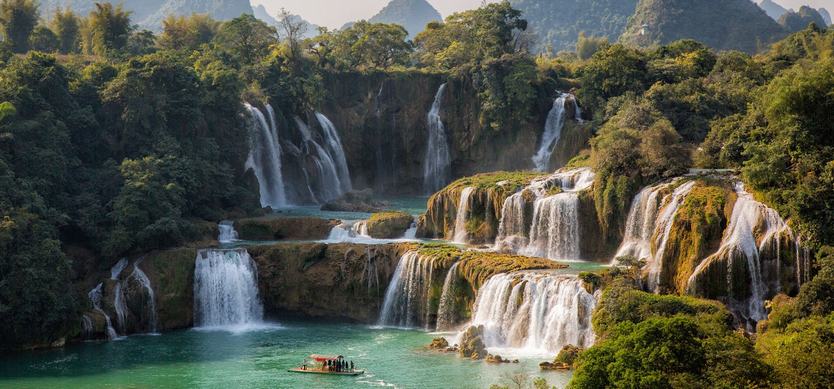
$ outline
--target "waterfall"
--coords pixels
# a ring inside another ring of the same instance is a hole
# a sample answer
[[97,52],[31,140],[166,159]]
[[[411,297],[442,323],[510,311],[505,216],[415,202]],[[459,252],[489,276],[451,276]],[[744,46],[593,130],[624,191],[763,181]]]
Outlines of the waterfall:
[[[147,299],[144,302],[143,307],[146,307],[141,318],[144,323],[146,318],[150,333],[156,333],[158,329],[158,319],[156,307],[155,294],[150,281],[146,274],[138,267],[142,261],[141,259],[134,262],[133,271],[129,279],[137,282],[142,288],[144,292],[143,296]],[[146,313],[148,317],[144,317]]]
[[584,289],[582,281],[573,276],[531,272],[497,274],[490,278],[479,291],[476,301],[471,325],[484,327],[484,341],[488,347],[505,347],[535,352],[555,353],[568,344],[586,348],[594,344],[595,337],[592,327],[591,318],[596,302],[595,297]]
[[270,114],[269,124],[261,111],[252,105],[244,103],[252,118],[253,126],[251,135],[252,139],[249,155],[245,165],[246,169],[253,171],[258,181],[259,186],[260,202],[262,207],[281,208],[287,205],[285,186],[283,181],[281,159],[281,148],[271,106],[267,105],[267,109]]
[[296,117],[295,120],[301,134],[305,152],[311,158],[315,166],[315,172],[307,172],[308,177],[312,177],[316,179],[316,196],[319,201],[324,202],[330,201],[339,198],[344,192],[343,188],[351,183],[343,183],[336,162],[331,154],[313,138],[310,128],[300,118]]
[[81,321],[82,335],[83,339],[89,339],[93,337],[94,333],[94,329],[93,320],[86,313],[81,315]]
[[[566,260],[581,260],[579,214],[579,192],[589,189],[593,185],[594,175],[590,169],[583,168],[559,172],[547,177],[534,180],[527,188],[508,197],[503,204],[498,237],[496,241],[496,249],[525,255]],[[527,216],[529,207],[532,207],[532,216]]]
[[663,262],[670,234],[676,218],[678,209],[683,203],[687,195],[691,192],[695,185],[695,181],[690,181],[677,187],[669,197],[664,202],[665,204],[661,210],[655,224],[656,226],[654,244],[656,248],[654,253],[647,262],[646,268],[648,288],[653,291],[658,291],[661,276],[663,269]]
[[128,262],[127,258],[121,258],[111,269],[111,280],[117,280],[119,277],[121,273],[128,264]]
[[352,184],[344,150],[339,136],[333,123],[322,113],[316,112],[315,114],[323,130],[325,145],[328,151],[336,165],[341,187],[342,194],[352,191]]
[[450,168],[451,159],[449,149],[446,131],[441,118],[440,112],[443,97],[446,87],[445,83],[440,86],[428,115],[428,135],[427,151],[424,160],[424,190],[428,193],[433,193],[444,187],[447,183],[451,175]]
[[417,230],[418,228],[416,223],[412,223],[409,228],[405,231],[402,239],[405,240],[416,240]]
[[118,338],[118,334],[113,327],[111,319],[107,314],[101,307],[101,303],[103,296],[103,283],[99,283],[97,286],[88,292],[88,297],[91,303],[94,310],[99,313],[105,318],[106,326],[106,335],[108,340],[114,340]]
[[114,289],[114,300],[113,304],[116,315],[116,319],[117,325],[121,333],[125,334],[127,331],[127,309],[121,283],[120,282],[115,284]]
[[[561,137],[561,133],[567,118],[566,109],[566,103],[569,98],[575,100],[574,96],[563,92],[554,102],[552,109],[549,111],[545,125],[541,143],[537,152],[532,159],[537,171],[544,172],[549,171],[550,160],[554,151],[558,144]],[[581,113],[578,104],[574,104],[576,108],[575,115],[575,119],[581,119]]]
[[656,218],[661,206],[661,192],[668,187],[668,183],[645,188],[634,198],[627,219],[625,232],[623,241],[615,255],[615,259],[624,256],[631,256],[641,259],[647,258],[651,256],[651,239],[654,234]]
[[256,264],[245,249],[233,250],[202,250],[197,254],[194,281],[194,293],[195,327],[216,327],[242,325],[260,322],[263,318],[263,308],[258,293]]
[[467,219],[469,215],[469,210],[471,206],[471,195],[475,192],[475,188],[471,187],[467,187],[462,190],[460,200],[458,204],[455,222],[455,227],[453,241],[457,243],[467,244],[468,240],[468,233],[466,227]]
[[409,251],[401,257],[392,279],[386,291],[385,297],[379,320],[379,325],[386,326],[393,326],[409,328],[421,326],[428,326],[430,317],[429,298],[433,274],[433,264],[431,258],[424,258],[415,251]]
[[235,230],[233,221],[225,220],[219,223],[218,227],[219,231],[218,242],[222,244],[227,244],[232,243],[238,240],[239,236],[237,231]]
[[455,303],[454,298],[455,290],[454,285],[459,275],[457,270],[460,262],[457,262],[452,265],[447,274],[443,285],[438,309],[436,330],[440,331],[449,330],[454,326],[456,318],[455,313]]
[[[699,264],[688,280],[688,288],[691,293],[696,293],[694,284],[700,275],[717,259],[726,264],[728,274],[727,281],[727,292],[744,318],[754,323],[767,318],[764,300],[769,297],[769,289],[764,280],[762,265],[762,251],[775,241],[777,246],[776,258],[778,262],[781,248],[778,242],[783,234],[793,240],[797,250],[797,261],[800,261],[801,239],[795,238],[793,233],[776,211],[754,200],[753,196],[746,192],[741,182],[735,182],[735,191],[738,197],[727,229],[717,252]],[[750,296],[733,296],[732,273],[733,264],[736,259],[744,259],[749,275]],[[797,264],[797,274],[801,274],[802,265]],[[762,237],[761,244],[757,243],[757,235]],[[799,278],[798,285],[802,285]]]

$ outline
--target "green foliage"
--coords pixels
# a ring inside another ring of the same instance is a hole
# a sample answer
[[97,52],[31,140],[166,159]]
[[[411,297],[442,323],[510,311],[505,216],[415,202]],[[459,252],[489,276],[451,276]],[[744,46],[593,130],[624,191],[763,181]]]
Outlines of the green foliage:
[[0,26],[2,26],[2,33],[3,37],[10,45],[13,52],[18,53],[26,53],[29,49],[29,43],[30,37],[37,24],[38,18],[38,3],[33,0],[2,0],[0,3]]
[[453,14],[446,18],[445,23],[433,22],[428,25],[426,30],[417,35],[414,40],[417,50],[418,61],[423,65],[440,69],[454,69],[467,64],[474,64],[491,59],[499,58],[506,54],[516,53],[514,44],[516,32],[527,30],[527,21],[521,18],[521,12],[511,7],[507,0],[499,3],[492,3],[476,9]]
[[31,34],[29,45],[32,50],[46,52],[54,52],[58,50],[59,43],[58,38],[55,33],[47,27],[42,25],[36,27]]
[[308,51],[315,55],[319,66],[323,68],[353,71],[362,71],[374,69],[385,69],[396,66],[406,66],[409,62],[409,57],[413,50],[411,45],[407,40],[408,33],[402,26],[393,24],[371,23],[364,21],[360,21],[348,28],[338,31],[326,31],[307,42]]
[[197,50],[201,45],[210,43],[214,38],[219,30],[220,24],[207,15],[195,14],[189,17],[170,15],[163,21],[163,30],[158,40],[159,46],[163,48],[175,50]]
[[234,62],[240,65],[248,65],[255,64],[264,59],[270,52],[271,47],[278,43],[277,31],[272,27],[248,14],[244,14],[239,17],[225,23],[220,28],[215,40],[218,47],[228,53]]
[[758,336],[756,348],[764,354],[766,362],[772,366],[782,387],[796,388],[819,387],[834,387],[834,372],[831,368],[831,360],[830,356],[834,354],[834,314],[826,317],[814,316],[793,322],[783,330],[769,330]]
[[593,112],[600,112],[608,99],[626,94],[627,92],[642,93],[647,87],[647,59],[644,53],[638,50],[629,48],[619,44],[615,44],[597,52],[592,57],[590,62],[581,68],[580,72],[582,87],[579,92],[578,96],[585,106],[590,107]]
[[85,29],[85,33],[89,38],[85,52],[100,56],[114,56],[120,54],[124,50],[127,45],[132,29],[129,12],[124,10],[122,5],[113,6],[111,3],[96,3],[96,9],[92,11],[86,21]]
[[587,36],[584,31],[579,33],[576,45],[576,52],[579,59],[584,60],[590,59],[594,54],[605,47],[609,44],[608,38],[604,37]]
[[81,21],[71,9],[61,10],[59,7],[52,16],[50,27],[57,37],[58,41],[58,51],[62,54],[77,53],[80,49],[80,33]]

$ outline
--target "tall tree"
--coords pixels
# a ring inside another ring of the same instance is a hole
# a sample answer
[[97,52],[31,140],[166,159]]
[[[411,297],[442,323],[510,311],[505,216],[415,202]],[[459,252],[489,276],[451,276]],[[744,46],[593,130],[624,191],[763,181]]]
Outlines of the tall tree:
[[29,50],[29,40],[38,20],[38,4],[33,0],[2,0],[0,3],[0,21],[5,39],[11,44],[11,49],[17,53],[23,53]]
[[253,15],[245,14],[228,22],[222,26],[216,39],[218,44],[240,62],[243,64],[254,64],[265,58],[269,52],[271,46],[278,42],[278,35],[276,29],[255,18]]
[[195,50],[203,44],[209,43],[214,38],[218,31],[220,24],[209,16],[205,14],[194,14],[189,17],[170,15],[163,22],[163,31],[158,41],[160,46],[167,49],[180,50]]
[[90,13],[86,24],[87,32],[89,39],[87,51],[93,54],[103,56],[110,56],[122,51],[126,47],[131,34],[132,29],[129,11],[125,11],[121,5],[114,6],[110,3],[96,3],[96,9]]
[[77,15],[70,9],[63,10],[59,8],[56,10],[51,22],[51,30],[57,35],[58,41],[58,51],[63,54],[76,53],[80,48],[80,21]]

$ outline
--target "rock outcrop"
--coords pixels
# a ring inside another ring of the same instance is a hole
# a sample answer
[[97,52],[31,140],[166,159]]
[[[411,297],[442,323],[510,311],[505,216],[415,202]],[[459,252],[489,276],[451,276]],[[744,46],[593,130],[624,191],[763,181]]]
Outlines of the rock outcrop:
[[472,326],[462,333],[460,338],[459,353],[460,357],[475,359],[473,360],[483,359],[487,357],[486,347],[483,339],[484,330],[483,326]]
[[414,222],[414,218],[410,214],[403,212],[382,212],[373,214],[366,222],[367,231],[369,236],[378,239],[394,239],[403,237],[406,230],[410,228]]
[[260,241],[305,240],[322,240],[327,238],[330,232],[335,226],[339,224],[339,220],[332,220],[309,217],[281,217],[268,216],[258,218],[242,219],[235,222],[235,227],[241,240]]

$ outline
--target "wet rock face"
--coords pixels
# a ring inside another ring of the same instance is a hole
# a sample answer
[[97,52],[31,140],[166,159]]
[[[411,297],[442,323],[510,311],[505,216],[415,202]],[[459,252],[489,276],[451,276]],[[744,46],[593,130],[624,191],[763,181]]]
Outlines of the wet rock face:
[[329,245],[317,243],[301,243],[254,247],[249,248],[250,254],[257,264],[259,289],[264,306],[266,316],[288,314],[311,318],[326,318],[373,324],[377,320],[387,287],[401,254],[406,248],[400,245],[372,246],[348,244]]
[[242,219],[235,222],[235,227],[241,240],[262,241],[301,240],[321,240],[327,238],[330,232],[340,221],[307,217],[287,218],[271,217],[267,216],[259,218]]

